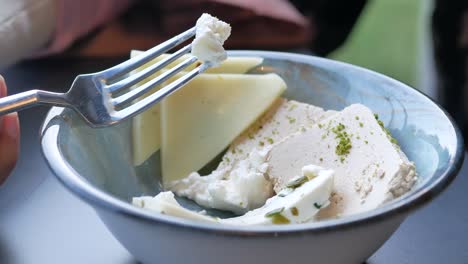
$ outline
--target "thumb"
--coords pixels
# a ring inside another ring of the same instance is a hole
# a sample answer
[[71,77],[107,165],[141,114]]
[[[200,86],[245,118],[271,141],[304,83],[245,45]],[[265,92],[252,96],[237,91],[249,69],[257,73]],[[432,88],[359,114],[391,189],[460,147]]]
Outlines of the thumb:
[[[16,163],[18,157],[19,151],[19,125],[17,113],[13,113],[5,116],[0,116],[0,184],[4,182],[7,177],[13,169]],[[6,85],[4,80],[2,76],[0,76],[0,97],[4,97],[7,93]]]
[[3,117],[0,126],[0,184],[4,182],[15,166],[18,157],[19,151],[19,125],[18,118],[16,113],[12,113]]

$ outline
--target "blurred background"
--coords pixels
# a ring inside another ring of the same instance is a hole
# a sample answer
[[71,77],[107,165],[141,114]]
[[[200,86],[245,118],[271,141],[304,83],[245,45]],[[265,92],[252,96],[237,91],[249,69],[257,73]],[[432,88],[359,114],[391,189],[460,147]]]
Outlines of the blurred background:
[[[193,26],[200,13],[208,12],[230,23],[234,30],[226,45],[228,49],[256,49],[289,51],[317,55],[362,66],[395,78],[425,93],[443,105],[456,120],[468,141],[468,0],[215,0],[0,0],[0,74],[6,78],[10,93],[16,93],[31,89],[44,89],[63,93],[77,74],[105,69],[128,58],[131,49],[145,50]],[[97,218],[94,211],[71,195],[55,181],[45,163],[39,146],[38,131],[48,108],[38,107],[20,112],[21,130],[21,152],[15,171],[0,188],[0,263],[134,263],[133,259],[118,243]],[[367,263],[468,263],[465,239],[468,229],[466,213],[459,209],[466,206],[467,172],[465,167],[449,189],[437,201],[407,220],[398,231]]]
[[357,0],[340,1],[332,0],[181,0],[85,0],[81,1],[65,0],[1,0],[0,21],[0,31],[3,37],[0,41],[0,72],[13,64],[48,59],[75,57],[86,59],[92,58],[127,57],[131,49],[146,49],[192,26],[201,13],[207,12],[229,22],[234,30],[226,45],[230,49],[250,49],[281,50],[313,54],[362,66],[395,78],[425,93],[443,105],[457,121],[466,138],[468,134],[467,80],[468,36],[468,0],[381,0],[377,1]]

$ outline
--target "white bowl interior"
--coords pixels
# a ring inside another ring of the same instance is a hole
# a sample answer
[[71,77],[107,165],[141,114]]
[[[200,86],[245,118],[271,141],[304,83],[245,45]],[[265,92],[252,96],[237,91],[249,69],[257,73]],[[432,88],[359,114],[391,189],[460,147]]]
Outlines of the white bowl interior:
[[[362,103],[377,113],[400,144],[402,149],[416,165],[420,180],[414,190],[400,200],[410,197],[416,193],[420,196],[428,192],[437,193],[449,183],[448,176],[457,172],[454,168],[460,162],[462,143],[457,131],[444,111],[425,96],[403,84],[386,77],[364,69],[345,64],[308,56],[265,52],[239,52],[231,55],[253,55],[266,57],[263,65],[252,69],[251,73],[274,72],[282,76],[289,85],[284,97],[330,109],[339,110],[352,103]],[[159,184],[160,176],[159,157],[157,152],[142,165],[137,167],[132,166],[131,120],[110,128],[94,129],[88,127],[74,111],[55,108],[49,115],[44,128],[44,134],[51,127],[58,125],[57,140],[61,158],[70,166],[79,177],[83,178],[94,188],[128,203],[135,196],[157,194],[160,190]],[[75,186],[72,179],[59,174],[59,178],[68,186]],[[199,209],[193,202],[183,201],[184,206]],[[210,211],[222,217],[228,215],[218,211]]]

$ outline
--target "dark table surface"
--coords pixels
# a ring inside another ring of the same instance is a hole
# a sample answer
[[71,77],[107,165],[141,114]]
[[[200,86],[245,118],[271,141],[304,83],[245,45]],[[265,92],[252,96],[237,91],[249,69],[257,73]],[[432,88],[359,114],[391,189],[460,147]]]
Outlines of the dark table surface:
[[[40,150],[38,137],[40,126],[47,110],[44,106],[20,112],[22,133],[21,155],[16,169],[4,185],[0,187],[0,263],[128,263],[136,263],[132,257],[113,237],[90,207],[67,191],[54,177],[46,165]],[[460,174],[446,191],[427,206],[412,214],[385,245],[369,259],[368,263],[468,263],[468,211],[466,207],[468,200],[468,166],[465,162]],[[10,93],[16,93],[30,89],[46,89],[52,91],[66,91],[77,74],[103,69],[120,61],[122,59],[49,59],[20,64],[0,72],[6,78]]]

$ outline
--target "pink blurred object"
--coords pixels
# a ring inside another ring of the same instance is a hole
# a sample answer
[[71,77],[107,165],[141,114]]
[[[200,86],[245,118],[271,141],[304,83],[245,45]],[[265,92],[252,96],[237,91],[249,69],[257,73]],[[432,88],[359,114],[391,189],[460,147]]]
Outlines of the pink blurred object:
[[227,5],[236,6],[250,11],[257,16],[264,16],[286,21],[306,26],[308,22],[304,16],[287,0],[187,0],[167,1],[162,0],[161,4],[165,10],[174,10],[197,6],[222,4]]
[[106,23],[116,18],[132,4],[133,0],[82,0],[78,1],[74,0],[57,0],[58,7],[56,27],[54,35],[48,47],[37,55],[43,55],[57,53],[64,51],[67,48],[77,39],[87,34]]
[[[161,0],[155,3],[161,7],[160,13],[156,14],[161,24],[157,26],[161,29],[157,34],[156,39],[163,39],[182,31],[192,26],[201,13],[208,12],[230,23],[233,27],[233,34],[228,44],[232,47],[245,46],[278,48],[306,44],[311,39],[312,31],[309,26],[308,20],[291,4],[286,0]],[[100,27],[114,20],[132,5],[136,0],[59,0],[56,28],[54,35],[48,47],[36,55],[40,56],[59,53],[68,48],[74,41]]]

